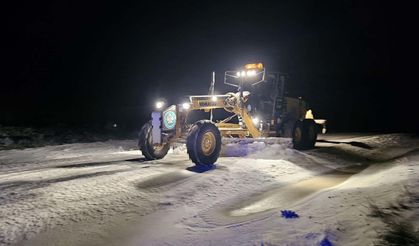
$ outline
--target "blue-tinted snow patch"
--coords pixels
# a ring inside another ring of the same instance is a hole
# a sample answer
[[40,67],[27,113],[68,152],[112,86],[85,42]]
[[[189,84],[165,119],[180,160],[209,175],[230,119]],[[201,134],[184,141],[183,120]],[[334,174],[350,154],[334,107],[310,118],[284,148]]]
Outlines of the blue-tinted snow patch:
[[211,164],[207,165],[197,165],[190,167],[185,168],[189,171],[198,173],[202,173],[216,169],[216,165],[214,164]]
[[324,238],[323,239],[320,243],[319,245],[322,246],[333,246],[333,245],[329,240],[327,237],[327,236]]
[[291,210],[281,210],[281,216],[287,219],[294,218],[299,218],[299,215],[295,212]]

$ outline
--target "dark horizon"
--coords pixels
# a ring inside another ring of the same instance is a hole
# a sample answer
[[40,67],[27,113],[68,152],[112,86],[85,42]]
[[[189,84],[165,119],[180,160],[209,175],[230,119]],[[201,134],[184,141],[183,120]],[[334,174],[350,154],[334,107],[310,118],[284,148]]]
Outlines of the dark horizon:
[[52,1],[47,3],[28,2],[6,8],[7,12],[3,66],[5,70],[2,81],[0,125],[33,125],[44,126],[59,123],[78,125],[116,122],[129,128],[139,128],[147,119],[156,98],[163,97],[176,104],[183,95],[207,93],[212,71],[217,73],[216,89],[227,92],[228,87],[222,86],[222,75],[225,70],[235,69],[246,63],[261,62],[270,70],[290,73],[289,93],[307,99],[316,116],[328,119],[330,131],[418,132],[419,119],[414,109],[419,91],[414,84],[414,62],[411,46],[415,42],[408,37],[416,28],[408,6],[356,1],[329,2],[303,1],[288,3],[247,1],[215,3],[188,1],[156,4],[135,2],[131,3]]

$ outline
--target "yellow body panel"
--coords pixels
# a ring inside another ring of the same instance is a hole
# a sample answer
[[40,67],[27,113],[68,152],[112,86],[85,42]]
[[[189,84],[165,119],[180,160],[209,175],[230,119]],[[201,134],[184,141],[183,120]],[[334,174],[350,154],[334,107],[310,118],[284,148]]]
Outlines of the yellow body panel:
[[[240,108],[237,103],[232,110],[226,110],[232,112],[240,116],[244,123],[244,127],[238,124],[226,123],[215,123],[221,132],[224,136],[235,135],[239,135],[243,137],[249,136],[255,138],[261,137],[261,133],[254,125],[251,117],[248,112],[246,108]],[[225,102],[229,95],[205,95],[201,96],[190,96],[191,104],[191,110],[203,110],[207,112],[213,109],[225,108],[227,106]]]
[[192,96],[190,97],[191,105],[191,109],[194,110],[207,110],[219,108],[224,108],[225,106],[225,99],[229,96],[223,95],[205,95],[203,96]]

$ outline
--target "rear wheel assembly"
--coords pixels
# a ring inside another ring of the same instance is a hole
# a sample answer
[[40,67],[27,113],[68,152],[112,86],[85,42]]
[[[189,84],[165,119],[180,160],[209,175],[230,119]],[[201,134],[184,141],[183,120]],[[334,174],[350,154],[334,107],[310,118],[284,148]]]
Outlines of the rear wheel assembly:
[[139,134],[139,147],[142,153],[148,161],[149,160],[162,159],[167,154],[170,147],[171,146],[167,143],[157,144],[153,144],[152,137],[152,125],[149,121],[147,123],[143,125]]
[[300,120],[296,121],[293,130],[292,139],[294,148],[299,150],[310,149],[314,148],[316,140],[317,140],[317,129],[314,120],[310,119],[305,119],[302,121]]
[[318,134],[317,127],[317,126],[314,120],[310,119],[305,119],[302,123],[306,125],[307,137],[307,148],[310,149],[314,148],[317,138],[317,132]]
[[217,127],[211,122],[206,120],[202,120],[195,123],[191,128],[188,135],[187,140],[187,151],[190,159],[197,165],[210,165],[214,164],[217,160],[219,156],[221,149],[221,134]]

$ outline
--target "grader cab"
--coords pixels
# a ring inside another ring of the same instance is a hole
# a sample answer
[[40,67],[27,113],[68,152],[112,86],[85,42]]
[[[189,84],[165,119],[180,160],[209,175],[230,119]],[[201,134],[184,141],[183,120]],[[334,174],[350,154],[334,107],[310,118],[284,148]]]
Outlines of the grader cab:
[[[214,86],[215,82],[214,75],[210,90],[209,95],[203,95],[189,96],[189,101],[179,104],[171,105],[166,107],[164,102],[156,102],[156,110],[152,114],[152,119],[143,126],[139,135],[139,147],[146,159],[151,160],[163,158],[167,153],[171,145],[176,142],[186,142],[187,151],[190,159],[197,165],[210,165],[215,163],[219,157],[222,146],[222,138],[231,139],[260,141],[265,142],[275,137],[283,137],[292,138],[293,147],[300,150],[313,148],[320,128],[324,134],[326,127],[326,120],[315,120],[311,110],[307,109],[306,103],[300,98],[286,97],[284,91],[286,74],[273,72],[267,73],[262,63],[246,64],[240,71],[226,71],[224,75],[224,83],[236,87],[238,91],[220,95],[214,95]],[[208,113],[209,117],[202,119],[193,119],[192,114],[197,111],[203,111]],[[225,111],[224,117],[220,119],[213,119],[213,110],[221,110]]]

